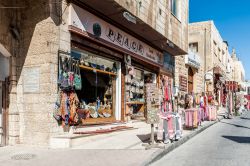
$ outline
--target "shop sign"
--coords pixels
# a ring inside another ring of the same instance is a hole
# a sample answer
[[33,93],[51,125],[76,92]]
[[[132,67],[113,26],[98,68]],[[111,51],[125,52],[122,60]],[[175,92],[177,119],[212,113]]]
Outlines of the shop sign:
[[[94,15],[79,7],[73,4],[72,3],[69,10],[70,12],[69,21],[69,25],[70,25],[77,28],[94,35],[97,36],[96,29],[101,30],[100,35],[98,30],[98,37],[116,45],[133,53],[139,56],[141,56],[149,60],[159,64],[163,66],[163,53],[160,52],[141,41],[128,34],[112,25],[108,23]],[[98,28],[96,28],[97,26],[98,24]]]
[[39,77],[40,79],[40,68],[38,67],[27,67],[23,69],[23,92],[26,93],[35,93],[39,92],[40,88],[39,85],[40,81]]
[[205,80],[207,81],[211,81],[213,78],[213,73],[212,72],[209,72],[205,73]]
[[199,55],[190,51],[189,51],[188,55],[185,56],[185,62],[186,64],[195,68],[198,69],[200,68],[200,59]]
[[187,78],[184,76],[179,76],[179,81],[180,87],[178,88],[182,91],[187,91]]

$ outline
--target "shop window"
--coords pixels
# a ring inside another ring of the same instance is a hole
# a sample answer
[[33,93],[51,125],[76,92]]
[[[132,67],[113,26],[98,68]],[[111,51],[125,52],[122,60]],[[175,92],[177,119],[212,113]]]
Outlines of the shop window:
[[164,53],[164,68],[169,71],[172,72],[173,72],[175,64],[175,60],[173,56],[167,53]]
[[79,108],[82,112],[85,112],[85,117],[82,118],[83,123],[97,123],[102,122],[107,120],[111,121],[115,120],[116,108],[116,102],[117,104],[116,97],[117,87],[118,69],[119,63],[111,59],[96,55],[86,51],[74,49],[71,54],[73,58],[80,59],[80,71],[82,83],[82,87],[81,90],[75,90],[80,103]]
[[181,0],[169,0],[169,4],[170,8],[172,14],[178,18],[180,21],[181,15],[181,11],[180,13],[181,5]]
[[198,42],[194,42],[196,43],[190,43],[189,46],[189,50],[194,53],[198,53]]

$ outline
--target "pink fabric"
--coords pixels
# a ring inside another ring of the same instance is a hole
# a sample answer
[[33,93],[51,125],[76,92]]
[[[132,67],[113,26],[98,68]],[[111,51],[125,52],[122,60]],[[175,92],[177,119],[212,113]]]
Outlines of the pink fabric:
[[168,90],[168,86],[166,86],[165,89],[165,100],[168,101],[169,101],[169,99],[168,92],[169,94]]

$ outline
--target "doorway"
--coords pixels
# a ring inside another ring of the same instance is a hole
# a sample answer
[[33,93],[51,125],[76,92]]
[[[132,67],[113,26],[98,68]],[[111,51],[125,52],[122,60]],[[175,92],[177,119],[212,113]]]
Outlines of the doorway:
[[189,67],[188,70],[188,93],[194,92],[193,91],[194,77],[194,73],[191,67]]

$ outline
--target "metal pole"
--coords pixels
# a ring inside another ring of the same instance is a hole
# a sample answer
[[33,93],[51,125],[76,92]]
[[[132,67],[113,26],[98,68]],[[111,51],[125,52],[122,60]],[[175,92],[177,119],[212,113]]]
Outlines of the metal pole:
[[154,142],[154,124],[151,124],[151,143],[153,146]]

